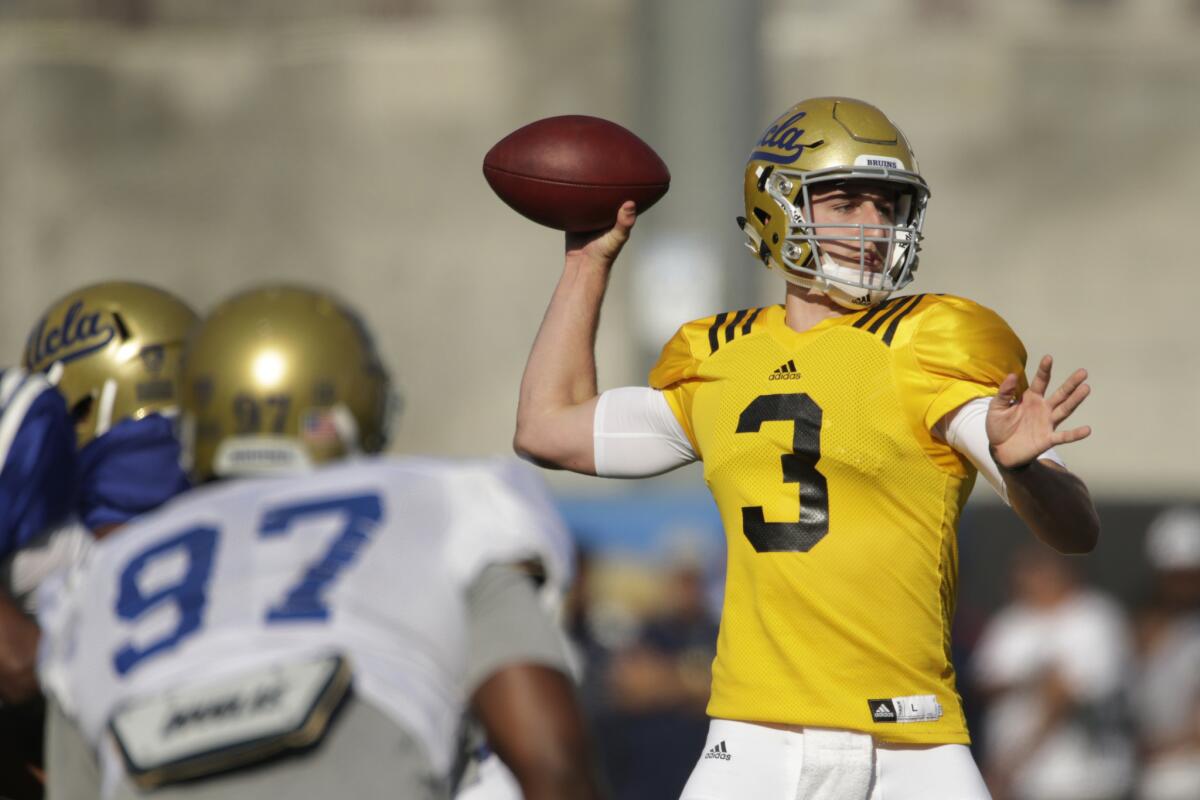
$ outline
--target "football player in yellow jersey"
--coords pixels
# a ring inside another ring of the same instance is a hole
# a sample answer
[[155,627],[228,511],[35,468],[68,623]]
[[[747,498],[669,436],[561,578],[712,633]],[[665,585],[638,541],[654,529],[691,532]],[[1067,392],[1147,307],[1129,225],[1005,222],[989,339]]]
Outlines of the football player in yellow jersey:
[[1095,547],[1099,525],[1088,491],[1051,448],[1085,438],[1090,428],[1061,426],[1090,392],[1082,369],[1051,392],[1051,357],[1043,358],[1026,386],[1024,347],[1001,317],[968,299],[941,295],[894,295],[914,278],[929,191],[905,138],[882,111],[849,98],[816,98],[792,106],[769,127],[752,151],[745,174],[746,218],[738,220],[756,257],[787,279],[783,305],[729,312],[685,324],[666,346],[647,386],[597,391],[593,342],[609,271],[633,228],[637,209],[625,203],[612,230],[567,237],[565,268],[532,349],[521,387],[515,448],[540,464],[589,474],[628,477],[656,474],[700,458],[727,533],[727,583],[709,708],[710,738],[682,795],[685,800],[832,798],[843,800],[973,799],[989,796],[966,746],[968,736],[950,657],[949,638],[957,587],[956,521],[980,471],[1036,535],[1057,550],[1079,554]]

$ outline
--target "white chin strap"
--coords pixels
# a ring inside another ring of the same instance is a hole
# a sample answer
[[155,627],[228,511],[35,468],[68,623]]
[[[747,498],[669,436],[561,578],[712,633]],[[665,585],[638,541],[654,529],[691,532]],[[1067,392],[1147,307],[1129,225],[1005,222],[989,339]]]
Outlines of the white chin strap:
[[98,438],[108,432],[112,426],[115,401],[118,388],[116,380],[109,378],[103,384],[98,398],[95,431],[94,437]]
[[885,275],[881,273],[865,272],[857,268],[846,266],[838,263],[826,253],[822,253],[819,271],[822,277],[815,279],[814,284],[838,304],[848,309],[861,309],[877,304],[887,298],[892,290],[884,287]]
[[[788,269],[779,269],[788,282],[823,293],[843,308],[859,310],[878,304],[887,298],[893,290],[881,287],[885,277],[879,273],[862,273],[859,269],[842,265],[833,260],[827,253],[822,253],[821,266],[818,270],[804,272]],[[863,282],[880,286],[863,286],[855,285]]]

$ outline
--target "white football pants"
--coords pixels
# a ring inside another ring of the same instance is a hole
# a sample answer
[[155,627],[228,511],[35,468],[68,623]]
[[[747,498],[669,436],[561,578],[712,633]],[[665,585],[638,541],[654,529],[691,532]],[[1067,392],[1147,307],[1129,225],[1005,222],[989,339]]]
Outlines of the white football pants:
[[799,731],[783,730],[751,723],[714,719],[710,724],[706,746],[682,794],[681,800],[922,800],[991,800],[973,756],[965,745],[899,745],[876,742],[869,734],[842,730],[810,728]]

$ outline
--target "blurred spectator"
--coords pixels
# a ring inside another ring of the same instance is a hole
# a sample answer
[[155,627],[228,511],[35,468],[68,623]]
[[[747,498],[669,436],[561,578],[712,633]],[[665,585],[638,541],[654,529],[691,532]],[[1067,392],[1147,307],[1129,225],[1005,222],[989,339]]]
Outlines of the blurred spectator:
[[999,611],[984,630],[973,664],[974,677],[988,704],[984,712],[983,771],[995,800],[1106,800],[1126,797],[1133,780],[1133,747],[1123,719],[1121,689],[1129,674],[1130,644],[1125,615],[1110,597],[1080,585],[1066,559],[1045,548],[1020,551],[1014,561],[1011,574],[1013,602]]
[[1137,622],[1138,664],[1132,688],[1132,709],[1141,747],[1143,767],[1136,794],[1138,800],[1195,800],[1200,797],[1200,510],[1192,508],[1171,508],[1159,515],[1148,528],[1146,543],[1147,557],[1155,577],[1150,603],[1140,611]]
[[655,800],[678,797],[704,745],[708,724],[705,709],[708,700],[718,625],[707,604],[703,568],[693,559],[675,562],[665,579],[667,592],[664,611],[647,622],[635,643],[614,656],[608,670],[608,688],[613,711],[601,730],[606,764],[615,794],[621,800]]
[[593,724],[603,715],[609,705],[606,681],[612,647],[600,630],[594,603],[593,568],[593,555],[581,546],[577,550],[573,582],[564,601],[562,625],[567,635],[570,647],[570,661],[579,689],[585,712]]
[[574,578],[564,602],[562,624],[568,640],[570,664],[579,688],[580,699],[594,738],[595,759],[606,787],[611,784],[604,745],[606,734],[609,702],[606,681],[612,649],[599,627],[595,605],[594,568],[594,555],[582,545],[577,545]]

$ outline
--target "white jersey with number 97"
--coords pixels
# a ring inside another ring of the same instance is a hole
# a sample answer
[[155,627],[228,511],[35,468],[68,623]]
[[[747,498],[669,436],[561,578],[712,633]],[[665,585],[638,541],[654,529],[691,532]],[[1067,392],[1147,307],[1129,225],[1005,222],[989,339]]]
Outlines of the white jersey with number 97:
[[39,671],[44,685],[95,748],[99,746],[111,716],[127,703],[195,682],[330,651],[346,654],[353,667],[356,693],[423,740],[436,769],[448,771],[465,696],[466,641],[464,590],[485,566],[540,558],[553,582],[566,582],[571,556],[568,536],[536,474],[515,460],[456,462],[412,458],[363,460],[326,468],[302,477],[238,481],[195,490],[98,543],[86,564],[42,592],[40,622],[45,634]]

